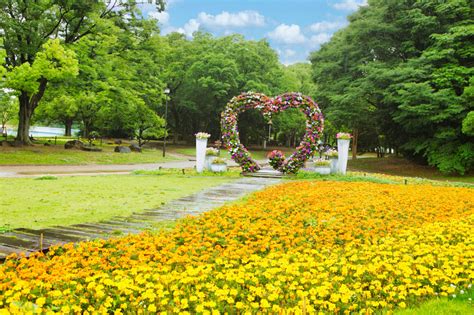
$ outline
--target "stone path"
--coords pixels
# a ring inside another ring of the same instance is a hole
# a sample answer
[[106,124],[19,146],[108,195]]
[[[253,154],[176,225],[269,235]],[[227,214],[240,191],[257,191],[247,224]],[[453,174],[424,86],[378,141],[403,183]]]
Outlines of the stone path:
[[207,189],[189,196],[177,199],[166,204],[159,208],[136,213],[128,217],[115,217],[105,222],[77,224],[70,226],[59,226],[37,230],[21,228],[0,235],[0,261],[10,254],[23,252],[27,256],[33,252],[41,250],[45,251],[52,245],[84,241],[100,238],[106,239],[115,235],[132,234],[138,233],[150,227],[156,222],[174,220],[190,215],[197,215],[222,205],[227,202],[236,200],[250,193],[280,182],[277,178],[261,178],[245,177],[225,184]]
[[[35,177],[44,175],[67,176],[103,175],[108,174],[127,174],[136,170],[154,170],[159,168],[170,169],[187,169],[195,167],[195,161],[187,161],[172,161],[160,163],[128,164],[96,165],[97,164],[85,165],[0,165],[0,178],[15,177]],[[235,162],[228,160],[228,167],[238,166]]]

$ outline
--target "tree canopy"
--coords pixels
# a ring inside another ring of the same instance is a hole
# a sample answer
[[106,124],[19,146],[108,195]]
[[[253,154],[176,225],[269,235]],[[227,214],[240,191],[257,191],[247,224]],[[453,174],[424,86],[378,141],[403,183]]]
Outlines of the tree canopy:
[[474,44],[473,4],[466,0],[443,1],[394,1],[371,0],[368,5],[349,17],[350,24],[335,34],[331,40],[318,51],[312,53],[311,58],[314,79],[319,88],[322,106],[330,120],[341,128],[350,128],[354,134],[354,144],[365,148],[376,147],[383,138],[385,146],[394,148],[417,160],[423,160],[445,172],[465,173],[474,166],[474,140],[470,134],[462,132],[462,122],[473,108],[472,87]]

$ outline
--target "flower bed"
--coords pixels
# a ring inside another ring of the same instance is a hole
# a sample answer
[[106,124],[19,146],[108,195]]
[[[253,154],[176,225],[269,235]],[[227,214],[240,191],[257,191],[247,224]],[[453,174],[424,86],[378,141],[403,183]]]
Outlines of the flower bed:
[[299,312],[371,312],[410,306],[437,295],[447,296],[467,287],[474,279],[474,195],[469,188],[436,187],[428,185],[395,185],[367,183],[316,182],[294,182],[270,188],[256,194],[244,203],[227,206],[195,218],[186,219],[171,232],[133,236],[55,248],[49,254],[21,260],[9,259],[0,269],[0,306],[21,313],[28,309],[39,311],[48,310],[67,312],[96,311],[100,312],[135,313],[141,310],[152,313],[161,311],[199,313],[216,310],[222,313]]
[[238,115],[248,109],[256,109],[262,112],[265,118],[270,119],[272,115],[283,111],[290,108],[299,108],[306,116],[306,132],[296,151],[287,159],[280,163],[274,163],[279,171],[286,173],[296,173],[303,166],[305,162],[316,148],[316,144],[322,133],[324,122],[323,116],[317,104],[309,97],[305,96],[300,93],[288,93],[271,98],[259,93],[247,92],[233,98],[227,105],[222,114],[221,124],[223,141],[227,147],[233,160],[240,165],[244,172],[253,172],[258,171],[260,167],[257,162],[253,160],[249,152],[240,142],[237,124],[238,120]]

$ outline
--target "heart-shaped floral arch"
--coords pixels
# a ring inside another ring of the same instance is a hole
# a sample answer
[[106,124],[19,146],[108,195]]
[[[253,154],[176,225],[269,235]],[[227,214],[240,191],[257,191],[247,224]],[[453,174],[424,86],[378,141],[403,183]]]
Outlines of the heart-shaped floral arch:
[[324,124],[324,118],[317,104],[309,97],[305,96],[300,93],[288,93],[271,98],[259,93],[247,92],[232,98],[222,113],[221,128],[222,126],[222,138],[230,153],[233,160],[240,165],[244,172],[257,172],[261,167],[251,156],[247,149],[240,142],[237,123],[239,114],[249,109],[256,109],[262,112],[266,119],[271,119],[272,114],[279,113],[289,108],[299,108],[306,116],[306,132],[302,140],[296,150],[283,163],[279,163],[277,169],[284,173],[296,173],[303,166],[305,161],[311,156],[317,145],[317,141],[321,136]]

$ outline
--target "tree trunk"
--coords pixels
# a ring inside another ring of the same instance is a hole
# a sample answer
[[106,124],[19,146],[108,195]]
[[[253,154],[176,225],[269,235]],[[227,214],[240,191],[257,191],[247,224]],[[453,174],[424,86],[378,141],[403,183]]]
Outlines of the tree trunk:
[[137,134],[138,143],[139,147],[141,147],[143,143],[142,141],[143,137],[143,130],[139,128],[138,135]]
[[72,128],[73,120],[71,119],[66,119],[65,124],[65,136],[70,137],[72,134]]
[[357,159],[357,152],[358,134],[358,129],[354,129],[353,131],[352,146],[352,159]]
[[28,96],[26,92],[22,92],[19,98],[19,121],[16,140],[24,145],[28,145],[32,144],[29,136],[30,122],[31,121],[32,105]]
[[32,143],[29,136],[29,132],[31,120],[34,111],[38,105],[45,92],[47,84],[47,80],[43,77],[39,82],[39,87],[37,93],[30,97],[26,91],[21,91],[19,98],[19,121],[17,135],[16,140],[24,145],[31,145]]
[[1,135],[5,137],[6,139],[7,137],[6,121],[4,120],[2,120]]

